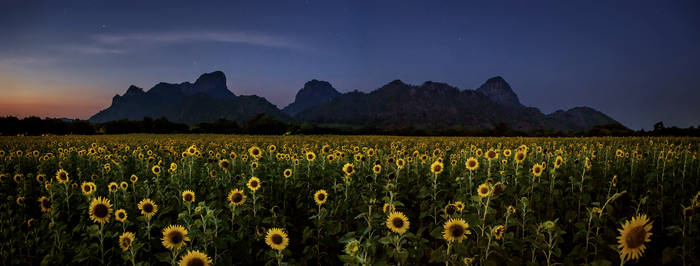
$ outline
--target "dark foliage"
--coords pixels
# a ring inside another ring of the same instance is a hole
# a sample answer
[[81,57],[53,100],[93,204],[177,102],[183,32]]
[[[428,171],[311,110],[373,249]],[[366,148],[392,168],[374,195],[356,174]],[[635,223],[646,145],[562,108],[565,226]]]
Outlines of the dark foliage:
[[170,122],[165,116],[154,120],[146,116],[140,121],[128,120],[121,120],[102,123],[93,123],[83,120],[74,120],[31,117],[20,119],[13,117],[0,117],[0,135],[8,136],[15,135],[37,135],[50,134],[59,135],[80,134],[84,135],[99,134],[153,133],[160,134],[185,133],[243,134],[266,135],[279,135],[283,134],[306,135],[321,135],[325,134],[348,135],[386,135],[409,136],[506,136],[552,137],[619,136],[700,136],[700,127],[679,128],[675,127],[666,128],[661,121],[655,125],[652,131],[633,131],[619,124],[599,125],[587,131],[574,132],[547,130],[517,131],[511,128],[505,123],[499,123],[490,128],[476,130],[464,127],[436,128],[429,128],[409,126],[403,127],[378,127],[374,125],[358,126],[334,126],[305,123],[287,123],[265,114],[260,114],[240,124],[232,120],[220,119],[210,123],[202,123],[191,126],[181,123]]

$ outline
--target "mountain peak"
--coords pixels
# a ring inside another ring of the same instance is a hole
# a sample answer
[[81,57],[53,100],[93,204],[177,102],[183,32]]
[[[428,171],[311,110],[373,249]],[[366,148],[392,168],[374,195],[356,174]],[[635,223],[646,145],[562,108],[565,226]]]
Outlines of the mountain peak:
[[476,91],[481,93],[493,101],[499,104],[510,107],[524,107],[519,101],[517,95],[513,91],[510,85],[500,76],[496,76],[489,79],[476,90]]
[[131,96],[140,95],[145,93],[143,89],[139,87],[132,85],[131,85],[123,96],[125,97],[127,96]]
[[294,115],[304,110],[322,103],[329,102],[340,94],[329,82],[313,79],[305,83],[303,88],[297,92],[294,102],[283,109],[284,112],[291,115]]
[[216,98],[230,98],[236,96],[228,90],[226,83],[226,78],[224,73],[220,71],[214,71],[214,72],[202,74],[196,81],[193,85],[189,84],[182,84],[183,92],[188,95],[200,93]]

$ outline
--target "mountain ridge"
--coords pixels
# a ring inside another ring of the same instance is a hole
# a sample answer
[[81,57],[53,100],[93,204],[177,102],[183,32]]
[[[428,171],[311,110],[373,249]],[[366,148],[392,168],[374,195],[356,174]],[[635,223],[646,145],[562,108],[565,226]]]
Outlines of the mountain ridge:
[[510,85],[500,76],[489,78],[477,88],[462,90],[443,82],[427,81],[420,85],[411,85],[397,79],[369,92],[352,91],[345,93],[338,92],[329,82],[315,79],[308,81],[297,93],[293,102],[281,109],[257,95],[237,96],[227,89],[225,74],[221,70],[203,74],[194,82],[170,83],[160,82],[147,91],[132,84],[123,95],[115,95],[111,106],[91,117],[89,121],[100,122],[125,119],[138,120],[145,116],[156,117],[164,116],[173,121],[193,124],[212,121],[223,118],[240,122],[260,114],[264,114],[279,120],[328,126],[369,126],[388,129],[417,128],[428,130],[435,129],[458,129],[481,130],[504,125],[512,129],[522,131],[545,130],[570,131],[588,131],[596,125],[621,124],[604,113],[589,107],[580,106],[545,114],[536,108],[523,105]]

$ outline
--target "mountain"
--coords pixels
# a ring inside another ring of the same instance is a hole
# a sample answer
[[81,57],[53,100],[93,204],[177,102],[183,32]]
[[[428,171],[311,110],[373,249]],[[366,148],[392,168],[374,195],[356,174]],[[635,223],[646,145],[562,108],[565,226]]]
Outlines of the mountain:
[[508,128],[519,131],[547,130],[577,132],[590,130],[597,125],[622,125],[608,116],[590,107],[576,107],[565,111],[559,110],[550,114],[543,114],[539,109],[523,105],[510,85],[501,77],[492,77],[474,90],[462,90],[444,83],[428,81],[420,85],[411,85],[396,79],[369,93],[354,91],[341,94],[328,82],[314,79],[305,83],[296,95],[295,101],[281,110],[264,98],[256,96],[237,96],[227,89],[225,74],[221,70],[201,75],[194,83],[186,82],[177,84],[160,82],[147,91],[132,85],[121,95],[114,96],[110,107],[99,112],[89,119],[93,122],[104,122],[123,119],[140,120],[144,117],[159,118],[163,116],[174,122],[193,124],[224,119],[242,122],[261,117],[283,121],[292,121],[328,127],[372,127],[389,130],[402,129],[418,129],[430,132],[442,130],[476,131]]
[[513,91],[509,84],[501,77],[497,76],[489,79],[482,85],[476,90],[487,97],[494,102],[503,105],[511,107],[523,107],[519,100],[517,96]]
[[620,123],[601,112],[589,107],[576,107],[566,111],[558,110],[546,116],[556,125],[559,130],[578,131],[590,130],[594,125],[601,125],[618,124]]
[[186,82],[176,84],[160,82],[147,91],[135,86],[130,86],[124,94],[114,96],[110,107],[95,114],[89,120],[93,122],[103,122],[126,119],[131,120],[140,120],[144,117],[158,118],[165,116],[171,121],[190,124],[214,121],[218,119],[226,119],[241,122],[248,120],[261,113],[280,120],[287,120],[288,116],[283,113],[264,98],[256,96],[236,96],[227,88],[225,75],[221,70],[201,75],[194,83]]
[[389,129],[414,128],[429,130],[446,129],[462,129],[477,130],[493,128],[499,125],[506,125],[514,130],[525,131],[545,129],[567,131],[578,131],[591,129],[594,125],[619,124],[618,122],[603,114],[590,108],[577,108],[564,112],[556,112],[550,115],[545,115],[538,109],[522,105],[508,83],[502,77],[495,77],[488,80],[476,90],[460,90],[447,84],[429,81],[419,86],[407,84],[399,80],[395,80],[369,93],[354,91],[337,96],[329,102],[312,107],[298,113],[294,118],[307,123],[331,126],[347,125],[354,126],[370,126]]
[[293,116],[304,110],[330,101],[341,94],[328,82],[314,79],[313,80],[306,82],[303,88],[296,93],[295,101],[282,109],[283,112],[289,115]]

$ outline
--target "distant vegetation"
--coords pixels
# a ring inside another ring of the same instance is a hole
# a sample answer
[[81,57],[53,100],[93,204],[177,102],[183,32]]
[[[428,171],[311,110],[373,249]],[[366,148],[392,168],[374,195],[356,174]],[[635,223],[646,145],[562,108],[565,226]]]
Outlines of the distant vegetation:
[[393,135],[418,136],[564,136],[700,136],[700,127],[679,128],[674,126],[666,128],[662,122],[656,123],[651,131],[640,130],[636,132],[618,124],[594,126],[591,130],[576,132],[555,131],[549,130],[519,131],[512,129],[505,124],[497,124],[491,128],[480,130],[476,130],[464,128],[434,128],[430,129],[410,127],[396,128],[380,128],[372,126],[323,126],[297,122],[284,122],[262,114],[241,123],[235,121],[220,119],[214,122],[191,125],[172,122],[164,117],[156,119],[146,117],[139,121],[127,120],[121,120],[102,123],[93,123],[83,120],[76,120],[29,117],[22,119],[14,117],[0,117],[0,136],[29,135],[42,135],[46,134],[61,135],[125,134],[134,133],[152,133],[161,134],[184,133],[250,134],[263,135],[280,135],[284,134],[305,135],[333,134],[346,135]]

